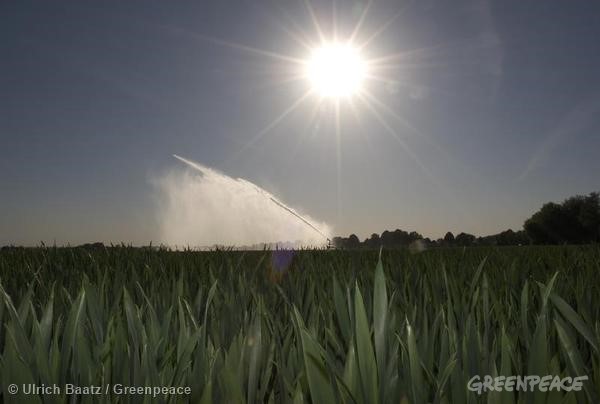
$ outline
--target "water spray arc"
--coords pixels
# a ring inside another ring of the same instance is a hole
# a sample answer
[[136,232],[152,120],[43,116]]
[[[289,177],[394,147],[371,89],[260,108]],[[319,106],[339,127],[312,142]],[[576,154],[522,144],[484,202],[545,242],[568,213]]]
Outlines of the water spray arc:
[[[326,234],[305,218],[293,209],[289,207],[277,199],[271,194],[249,181],[240,178],[236,178],[236,181],[243,183],[251,187],[264,198],[296,218],[326,240],[328,244],[330,248],[330,239]],[[204,167],[201,165],[173,153],[173,157],[174,157],[189,166],[199,171],[204,175],[214,170]]]
[[274,203],[294,216],[303,222],[318,233],[320,235],[328,241],[329,241],[329,239],[326,235],[304,218],[292,209],[286,206],[271,196],[269,199]]

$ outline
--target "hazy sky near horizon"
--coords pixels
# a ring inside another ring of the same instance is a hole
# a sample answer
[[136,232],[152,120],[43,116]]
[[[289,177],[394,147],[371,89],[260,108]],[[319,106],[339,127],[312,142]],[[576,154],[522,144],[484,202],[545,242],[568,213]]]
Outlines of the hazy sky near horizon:
[[[522,226],[523,221],[545,202],[600,190],[600,40],[600,5],[597,1],[441,0],[416,1],[374,0],[356,38],[365,40],[394,16],[394,20],[362,50],[367,59],[397,55],[382,72],[382,79],[365,82],[378,116],[362,101],[341,102],[338,139],[333,104],[310,95],[254,142],[246,146],[309,89],[306,80],[287,80],[296,67],[269,54],[283,54],[303,60],[310,53],[294,37],[304,37],[316,43],[317,35],[304,1],[45,1],[6,1],[0,3],[0,244],[79,243],[95,241],[145,243],[159,240],[155,179],[182,166],[172,155],[178,154],[231,175],[254,182],[298,210],[332,226],[335,234],[365,236],[388,229],[416,230],[429,237],[441,237],[447,230],[482,235]],[[347,37],[359,20],[365,1],[340,0],[310,3],[327,38],[336,20],[339,39]],[[262,55],[242,46],[265,50]]]

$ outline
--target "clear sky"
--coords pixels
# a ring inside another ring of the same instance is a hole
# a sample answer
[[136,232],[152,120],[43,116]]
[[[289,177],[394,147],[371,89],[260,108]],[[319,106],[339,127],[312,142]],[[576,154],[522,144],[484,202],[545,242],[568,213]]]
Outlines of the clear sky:
[[[273,54],[303,59],[310,53],[297,39],[317,42],[318,35],[304,1],[46,1],[8,0],[0,3],[0,244],[73,243],[100,241],[146,243],[157,238],[155,177],[182,164],[171,156],[177,154],[262,186],[290,205],[332,225],[336,234],[365,236],[388,229],[416,230],[429,237],[441,237],[447,230],[482,235],[522,226],[523,221],[545,202],[600,189],[600,3],[596,1],[441,1],[373,1],[356,38],[364,40],[384,27],[361,51],[366,58],[389,57],[378,78],[363,83],[374,100],[341,102],[337,137],[333,102],[309,96],[268,131],[262,131],[309,89],[306,80],[288,80],[296,67]],[[365,1],[311,2],[322,33],[329,38],[335,23],[340,40],[348,37],[364,12]]]

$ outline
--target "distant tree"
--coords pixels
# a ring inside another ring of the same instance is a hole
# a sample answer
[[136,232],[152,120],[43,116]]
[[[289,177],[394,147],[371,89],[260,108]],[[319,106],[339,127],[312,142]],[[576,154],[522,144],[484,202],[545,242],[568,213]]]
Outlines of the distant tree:
[[347,248],[347,241],[348,239],[342,237],[336,236],[331,239],[332,245],[338,248]]
[[355,234],[351,234],[348,238],[338,237],[332,238],[332,244],[338,248],[347,249],[354,249],[362,247],[373,248],[378,248],[381,246],[392,248],[406,247],[410,245],[415,241],[423,239],[422,235],[414,231],[409,233],[399,229],[392,231],[385,230],[381,235],[381,236],[375,233],[361,243],[359,239]]
[[569,232],[568,234],[572,240],[581,243],[600,242],[600,193],[592,193],[587,196],[577,196],[567,199],[563,204],[563,208],[568,219],[577,224],[574,228],[575,232]]
[[504,246],[507,245],[520,245],[529,244],[529,239],[524,231],[520,231],[514,232],[511,228],[498,234],[494,236],[496,240],[496,245]]
[[457,245],[464,246],[469,246],[474,245],[477,239],[476,236],[467,233],[461,232],[462,233],[458,234],[454,240]]
[[377,233],[373,233],[370,238],[366,239],[364,243],[365,245],[366,246],[372,248],[376,248],[380,247],[381,243],[380,237]]
[[394,239],[396,244],[405,246],[409,244],[410,242],[410,237],[408,232],[398,229],[396,229],[393,234],[394,234]]
[[544,204],[541,209],[524,222],[524,228],[527,235],[535,244],[561,244],[565,243],[580,244],[600,241],[600,196],[597,192],[586,196],[576,196],[566,199],[562,204],[550,203]]
[[359,238],[354,234],[351,234],[348,238],[347,244],[348,248],[356,248],[360,247],[360,242]]
[[552,202],[544,204],[540,210],[524,223],[524,229],[535,244],[558,244],[566,242],[564,235],[564,230],[568,225],[562,209],[560,205]]
[[455,238],[452,232],[447,232],[445,235],[443,240],[445,244],[453,244],[455,240]]
[[395,243],[396,239],[395,241],[394,233],[388,232],[390,231],[385,230],[381,235],[380,240],[381,245],[386,246],[391,246]]
[[409,239],[409,244],[414,242],[415,241],[424,239],[423,238],[423,236],[417,232],[415,231],[413,231],[408,234]]
[[353,249],[360,248],[361,244],[359,239],[358,238],[355,234],[351,234],[348,238],[339,237],[335,237],[332,239],[332,243],[335,247],[345,249]]

